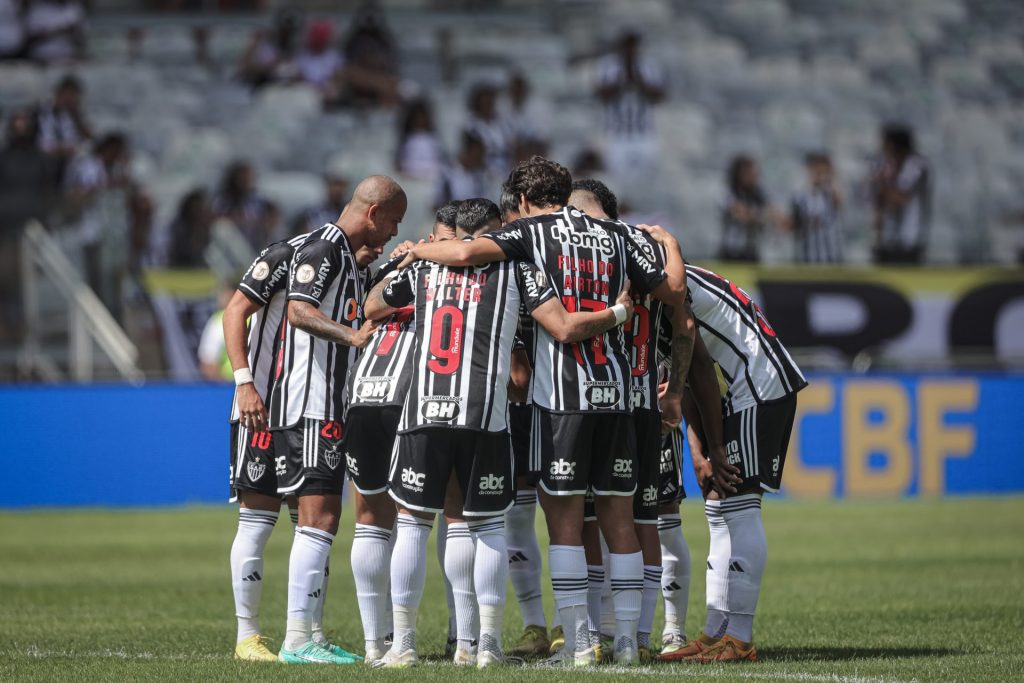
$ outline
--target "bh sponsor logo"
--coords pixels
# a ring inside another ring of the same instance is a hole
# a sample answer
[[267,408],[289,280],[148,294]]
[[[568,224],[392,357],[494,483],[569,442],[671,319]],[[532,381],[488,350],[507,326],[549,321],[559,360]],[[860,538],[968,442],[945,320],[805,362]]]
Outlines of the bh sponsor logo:
[[416,472],[411,468],[403,468],[401,478],[402,487],[418,493],[423,491],[425,478],[425,474]]
[[355,392],[357,400],[371,402],[378,402],[386,400],[390,393],[392,384],[391,379],[386,377],[366,377],[357,381],[355,387]]
[[460,408],[461,398],[448,396],[430,396],[420,398],[420,414],[427,422],[450,422],[456,419],[460,413]]
[[631,408],[636,409],[642,407],[645,402],[646,396],[646,391],[641,387],[633,387],[631,390]]
[[619,383],[609,382],[593,382],[585,384],[585,397],[587,401],[592,407],[599,408],[605,408],[614,407],[619,404],[621,395],[621,389]]

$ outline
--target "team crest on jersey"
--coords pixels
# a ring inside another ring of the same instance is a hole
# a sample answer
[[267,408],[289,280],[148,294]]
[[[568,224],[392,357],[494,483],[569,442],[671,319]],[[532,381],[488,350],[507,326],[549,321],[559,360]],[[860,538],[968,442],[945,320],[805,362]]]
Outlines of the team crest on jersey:
[[461,411],[461,397],[443,396],[428,396],[420,398],[420,414],[427,422],[450,422],[455,420],[459,415]]
[[355,385],[355,393],[357,400],[371,402],[377,402],[386,400],[391,392],[392,380],[387,377],[366,377],[357,381]]
[[266,470],[266,464],[259,460],[250,460],[246,466],[246,471],[251,482],[256,482],[263,476]]
[[308,264],[303,264],[296,270],[295,279],[298,282],[302,284],[307,284],[314,279],[316,272],[312,265]]
[[323,456],[325,462],[331,470],[335,470],[340,463],[340,456],[336,445],[324,452]]
[[619,383],[609,382],[589,382],[585,384],[584,391],[587,402],[594,408],[605,408],[614,407],[619,404],[621,396],[621,389]]
[[254,265],[251,276],[254,280],[261,281],[267,278],[270,273],[270,265],[265,261],[261,260]]

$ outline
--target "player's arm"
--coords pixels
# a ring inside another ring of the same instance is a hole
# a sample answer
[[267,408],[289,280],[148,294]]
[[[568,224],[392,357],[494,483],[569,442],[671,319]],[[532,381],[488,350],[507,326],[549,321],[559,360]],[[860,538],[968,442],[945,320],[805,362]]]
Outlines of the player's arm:
[[222,320],[226,352],[236,377],[236,399],[242,425],[254,432],[266,431],[268,415],[264,403],[255,387],[249,366],[247,342],[248,336],[247,321],[250,317],[263,308],[263,304],[251,299],[240,290],[236,290],[225,309]]
[[367,344],[376,326],[373,322],[363,325],[357,330],[336,322],[326,316],[319,310],[323,297],[335,279],[341,276],[342,265],[339,254],[329,242],[324,241],[303,246],[295,255],[292,267],[292,278],[289,286],[287,306],[287,321],[294,327],[326,341],[352,347],[361,348]]
[[666,275],[666,282],[669,289],[676,292],[685,292],[686,280],[685,265],[678,242],[672,234],[660,226],[641,225],[635,227],[649,234],[663,249],[665,256],[664,270]]
[[557,297],[552,297],[533,310],[531,314],[552,336],[557,342],[570,343],[582,341],[600,335],[632,318],[634,309],[627,282],[613,306],[601,311],[569,313]]
[[357,330],[335,322],[323,314],[318,307],[308,302],[292,300],[288,302],[288,322],[293,326],[323,340],[347,346],[362,348],[368,343],[373,333],[378,326],[375,321],[368,321]]
[[407,265],[415,260],[427,260],[454,267],[476,266],[498,261],[502,261],[509,258],[498,243],[489,239],[476,239],[468,241],[454,240],[446,240],[414,245],[402,265]]
[[371,290],[363,304],[363,310],[365,318],[372,321],[379,321],[390,316],[399,309],[412,303],[415,297],[414,280],[416,275],[406,268],[405,270],[396,271],[376,284]]
[[706,448],[695,425],[701,424],[701,415],[691,393],[687,392],[682,404],[683,414],[686,421],[686,429],[685,434],[689,446],[692,464],[697,482],[706,497],[713,489],[713,469],[711,463],[706,454]]
[[713,473],[712,486],[722,495],[736,493],[735,484],[740,483],[739,470],[728,462],[724,446],[722,406],[718,378],[715,371],[714,362],[698,334],[696,338],[688,377],[690,393],[698,410],[705,441],[705,455],[711,463]]

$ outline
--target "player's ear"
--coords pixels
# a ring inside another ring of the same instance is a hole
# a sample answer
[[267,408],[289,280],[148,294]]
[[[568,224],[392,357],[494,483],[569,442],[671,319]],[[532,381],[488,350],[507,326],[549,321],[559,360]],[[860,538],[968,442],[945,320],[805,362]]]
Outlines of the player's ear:
[[520,216],[525,216],[528,212],[529,202],[526,197],[525,194],[521,193],[518,200],[518,209]]
[[366,218],[371,225],[375,225],[375,219],[379,209],[379,204],[371,204],[367,210]]
[[435,241],[435,237],[433,233],[432,233],[428,235],[428,240],[429,242],[433,242]]

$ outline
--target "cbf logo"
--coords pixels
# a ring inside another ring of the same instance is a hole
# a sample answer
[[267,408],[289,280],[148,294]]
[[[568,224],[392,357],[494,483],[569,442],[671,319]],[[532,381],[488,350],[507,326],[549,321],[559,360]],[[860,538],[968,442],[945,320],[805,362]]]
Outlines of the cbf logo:
[[402,472],[401,480],[403,487],[415,492],[422,492],[425,479],[425,474],[416,472],[411,468],[404,468]]
[[552,462],[549,472],[552,479],[559,480],[566,480],[572,478],[575,474],[575,462],[559,459]]
[[430,422],[450,422],[456,419],[460,413],[460,406],[461,398],[446,396],[432,396],[420,398],[420,413],[423,418]]
[[341,457],[337,449],[337,446],[333,446],[323,453],[325,462],[331,470],[335,470],[340,463]]
[[356,395],[359,400],[373,402],[386,400],[390,392],[392,382],[389,378],[383,377],[367,377],[360,380],[356,383],[355,390]]
[[632,475],[633,471],[633,461],[630,459],[615,459],[612,470],[613,472],[613,476],[622,477],[627,477]]
[[504,476],[499,477],[491,474],[480,478],[479,486],[479,490],[482,495],[497,495],[504,492]]
[[259,480],[264,474],[266,470],[266,464],[259,460],[255,459],[249,461],[246,466],[247,473],[250,481],[255,482]]
[[585,384],[585,397],[587,401],[592,407],[599,408],[604,408],[615,407],[619,403],[621,395],[621,391],[618,383],[606,382],[596,382]]
[[737,465],[741,460],[739,445],[738,439],[727,442],[726,446],[728,463],[732,465]]

